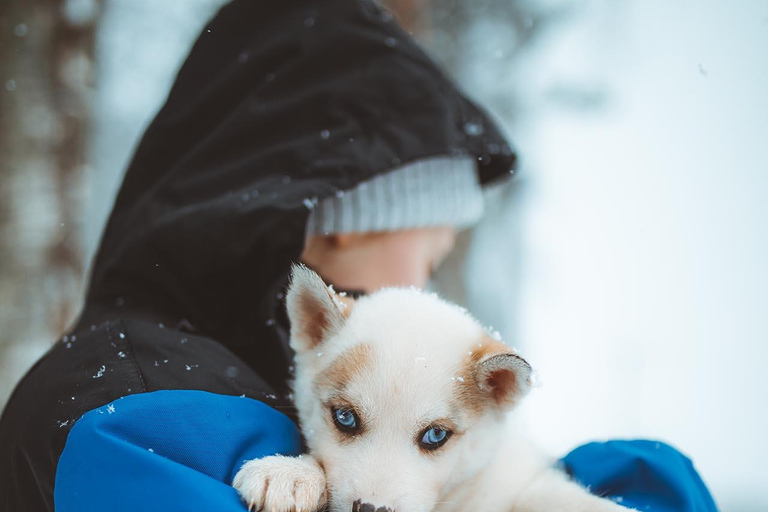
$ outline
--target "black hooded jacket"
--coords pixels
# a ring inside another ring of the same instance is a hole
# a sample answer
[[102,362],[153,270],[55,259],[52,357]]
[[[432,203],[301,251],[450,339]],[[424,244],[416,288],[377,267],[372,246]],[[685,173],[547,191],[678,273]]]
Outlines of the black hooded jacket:
[[477,157],[479,178],[483,184],[508,176],[516,156],[489,116],[467,99],[387,13],[368,0],[295,0],[280,2],[235,0],[220,11],[198,38],[163,107],[146,132],[127,171],[98,251],[82,316],[73,331],[55,344],[18,385],[0,421],[0,509],[7,511],[54,510],[54,477],[70,431],[83,415],[129,395],[166,390],[199,390],[221,395],[245,395],[291,415],[288,385],[291,356],[287,343],[282,299],[290,266],[302,253],[307,219],[313,202],[407,163],[430,156],[467,155]]

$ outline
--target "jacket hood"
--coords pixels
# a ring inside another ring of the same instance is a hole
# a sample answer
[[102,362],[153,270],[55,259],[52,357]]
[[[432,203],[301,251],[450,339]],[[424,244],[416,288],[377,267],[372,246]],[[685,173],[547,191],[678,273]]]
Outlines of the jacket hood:
[[128,168],[93,265],[89,290],[80,326],[131,314],[159,319],[173,326],[182,323],[218,340],[256,368],[266,365],[287,365],[287,348],[275,348],[274,317],[290,265],[302,252],[308,214],[314,202],[407,162],[438,155],[470,155],[478,158],[478,172],[482,184],[510,174],[516,156],[491,119],[463,95],[389,15],[369,0],[296,0],[280,2],[236,0],[224,7],[203,31],[179,73],[167,101],[145,133]]

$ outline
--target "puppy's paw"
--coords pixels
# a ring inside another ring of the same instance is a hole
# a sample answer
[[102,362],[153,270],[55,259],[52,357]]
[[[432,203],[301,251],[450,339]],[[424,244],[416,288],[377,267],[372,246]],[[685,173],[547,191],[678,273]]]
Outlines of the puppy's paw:
[[271,456],[246,462],[235,476],[233,486],[238,492],[250,510],[269,512],[315,512],[326,505],[326,482],[324,472],[313,457],[305,455],[300,457]]

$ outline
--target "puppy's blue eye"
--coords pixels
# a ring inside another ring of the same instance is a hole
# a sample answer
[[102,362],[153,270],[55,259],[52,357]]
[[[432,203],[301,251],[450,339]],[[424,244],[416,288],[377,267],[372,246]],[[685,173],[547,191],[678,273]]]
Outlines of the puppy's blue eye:
[[352,409],[346,408],[337,408],[332,410],[332,414],[333,420],[338,429],[347,433],[352,433],[358,430],[359,424],[357,416]]
[[420,443],[422,447],[429,450],[433,450],[438,448],[446,442],[452,432],[435,427],[433,427],[426,430],[423,434]]
[[337,409],[335,412],[336,421],[343,426],[348,428],[352,428],[356,426],[356,420],[351,410]]

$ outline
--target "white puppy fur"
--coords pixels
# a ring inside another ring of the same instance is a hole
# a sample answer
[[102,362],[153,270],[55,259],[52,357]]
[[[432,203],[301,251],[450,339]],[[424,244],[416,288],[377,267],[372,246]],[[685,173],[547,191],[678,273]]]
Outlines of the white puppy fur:
[[515,426],[515,407],[530,388],[531,366],[511,349],[493,338],[467,312],[430,294],[412,289],[385,289],[356,301],[334,294],[312,270],[295,266],[287,300],[291,329],[291,344],[296,353],[295,402],[310,454],[299,458],[275,456],[246,462],[237,475],[233,484],[250,508],[271,512],[320,510],[327,504],[332,512],[447,512],[471,510],[490,512],[619,512],[627,509],[588,493],[555,468]]

